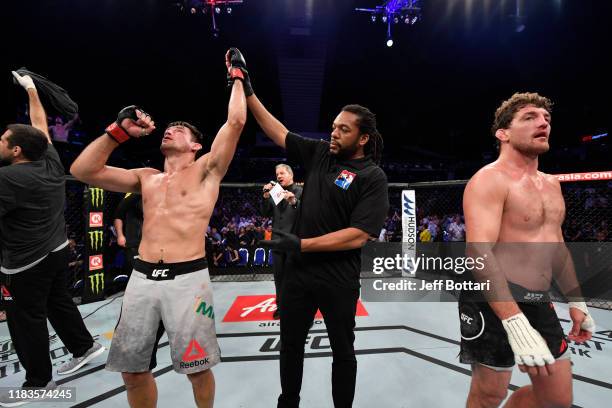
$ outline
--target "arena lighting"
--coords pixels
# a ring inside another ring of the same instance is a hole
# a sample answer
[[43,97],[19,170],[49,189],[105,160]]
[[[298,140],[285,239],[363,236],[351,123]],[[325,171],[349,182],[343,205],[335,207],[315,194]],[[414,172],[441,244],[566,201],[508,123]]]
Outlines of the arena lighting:
[[371,21],[375,22],[377,16],[380,16],[380,20],[387,25],[387,46],[390,47],[394,44],[391,38],[391,25],[402,22],[408,25],[413,25],[418,21],[421,14],[421,6],[422,0],[387,0],[381,5],[377,6],[374,8],[355,8],[355,11],[369,13],[371,17]]
[[210,14],[211,17],[212,33],[214,37],[218,37],[220,32],[216,19],[216,15],[222,14],[222,10],[225,10],[225,14],[229,15],[233,14],[233,5],[243,4],[243,0],[182,0],[173,2],[182,12],[186,10],[192,15],[197,14],[197,12],[201,10],[203,14]]
[[608,133],[601,133],[603,134],[593,135],[588,135],[581,138],[581,141],[584,142],[588,142],[599,139],[604,138],[608,136]]
[[524,31],[526,27],[525,22],[526,18],[525,14],[521,15],[521,1],[523,0],[515,0],[515,14],[510,16],[511,18],[514,22],[514,26],[515,32],[520,33]]

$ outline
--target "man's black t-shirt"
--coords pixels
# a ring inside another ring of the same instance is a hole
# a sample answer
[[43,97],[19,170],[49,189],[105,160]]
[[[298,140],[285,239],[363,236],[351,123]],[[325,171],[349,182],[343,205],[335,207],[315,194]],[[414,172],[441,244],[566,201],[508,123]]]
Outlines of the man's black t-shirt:
[[142,195],[138,193],[131,193],[120,202],[115,213],[115,219],[121,219],[123,222],[123,232],[126,238],[126,247],[137,248],[140,243],[142,235],[143,214],[142,199]]
[[65,173],[57,152],[50,143],[41,160],[10,165],[0,168],[0,236],[2,251],[2,271],[6,273],[16,273],[21,268],[39,260],[67,241],[64,216],[65,194]]
[[[377,238],[382,227],[389,208],[387,179],[385,173],[368,157],[352,160],[343,160],[329,153],[329,143],[305,138],[290,132],[286,138],[286,148],[289,159],[304,166],[306,173],[301,205],[293,231],[301,238],[312,238],[350,227],[358,228]],[[359,287],[360,259],[360,249],[344,251],[308,253],[290,256],[288,268],[294,268],[297,273],[305,273],[313,276],[318,280],[337,286],[355,288]]]

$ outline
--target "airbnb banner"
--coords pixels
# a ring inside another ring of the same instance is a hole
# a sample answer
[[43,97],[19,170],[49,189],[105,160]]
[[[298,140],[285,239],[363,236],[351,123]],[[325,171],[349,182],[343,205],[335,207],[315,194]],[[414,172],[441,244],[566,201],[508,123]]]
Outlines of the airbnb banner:
[[[253,296],[238,296],[224,317],[223,322],[261,321],[273,320],[273,314],[277,308],[275,295],[255,295]],[[358,300],[356,312],[356,316],[368,316],[367,312],[360,300]],[[317,311],[315,319],[322,319],[321,311]]]

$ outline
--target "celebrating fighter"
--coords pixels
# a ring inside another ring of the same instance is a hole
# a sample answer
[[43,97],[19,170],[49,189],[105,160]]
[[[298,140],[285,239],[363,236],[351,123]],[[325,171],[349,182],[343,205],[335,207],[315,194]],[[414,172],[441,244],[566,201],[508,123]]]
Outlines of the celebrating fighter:
[[[538,157],[549,150],[551,100],[534,93],[516,93],[497,109],[492,130],[500,146],[499,158],[476,173],[466,186],[463,204],[466,222],[468,249],[487,259],[484,277],[490,279],[494,288],[487,297],[487,302],[474,301],[462,295],[459,306],[461,321],[461,362],[472,364],[473,372],[467,407],[497,407],[505,398],[515,362],[519,364],[520,370],[529,374],[532,385],[517,389],[507,401],[507,407],[570,407],[572,402],[572,379],[568,348],[561,326],[548,296],[552,278],[566,295],[580,296],[572,260],[563,241],[561,227],[565,214],[565,206],[559,182],[555,177],[538,171]],[[582,343],[589,339],[596,326],[583,301],[571,301],[569,305],[573,325],[568,338]]]
[[184,122],[172,122],[164,132],[160,150],[165,155],[164,172],[149,168],[127,170],[105,165],[111,153],[118,145],[132,137],[136,138],[148,136],[156,127],[149,115],[134,106],[126,108],[120,112],[117,120],[106,129],[106,133],[90,144],[75,161],[70,172],[84,182],[109,190],[121,192],[142,192],[144,220],[139,255],[125,293],[120,318],[115,331],[106,368],[112,371],[121,371],[127,389],[129,405],[133,407],[155,407],[157,399],[157,390],[151,371],[155,367],[157,343],[165,330],[168,334],[174,370],[187,375],[192,384],[195,400],[198,407],[212,407],[214,398],[214,378],[210,369],[221,360],[215,332],[212,293],[205,255],[204,237],[219,191],[220,183],[227,171],[246,120],[246,102],[242,83],[245,61],[236,49],[230,49],[226,55],[228,70],[228,83],[232,86],[227,120],[213,141],[210,152],[196,159],[202,147],[202,134],[191,124]]

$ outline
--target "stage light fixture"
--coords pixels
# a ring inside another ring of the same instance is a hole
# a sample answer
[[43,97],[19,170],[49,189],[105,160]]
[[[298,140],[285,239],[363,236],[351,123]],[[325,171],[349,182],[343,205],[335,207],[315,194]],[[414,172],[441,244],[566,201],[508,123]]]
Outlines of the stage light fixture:
[[244,0],[182,0],[171,3],[178,8],[184,13],[194,15],[198,14],[201,10],[202,14],[206,15],[210,14],[211,20],[211,32],[214,38],[219,37],[220,31],[216,19],[221,17],[216,17],[223,14],[232,15],[234,11],[233,7],[239,4],[243,4]]
[[387,46],[391,47],[394,44],[391,36],[391,25],[402,22],[408,25],[413,25],[420,19],[421,11],[421,5],[424,0],[385,0],[382,4],[373,8],[355,8],[355,11],[369,13],[372,22],[375,22],[379,16],[382,22],[387,25]]

